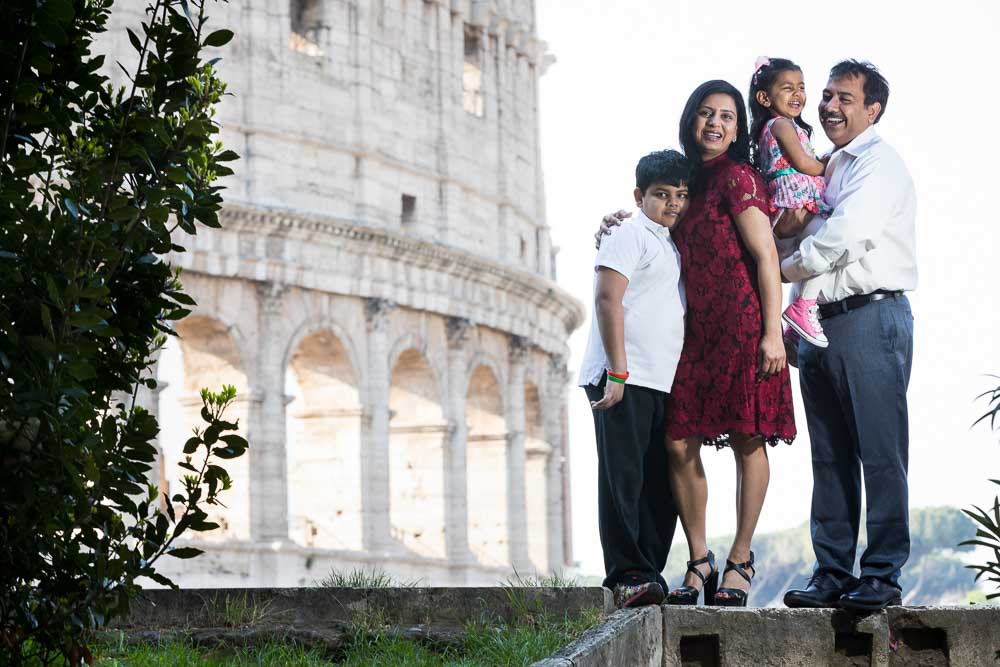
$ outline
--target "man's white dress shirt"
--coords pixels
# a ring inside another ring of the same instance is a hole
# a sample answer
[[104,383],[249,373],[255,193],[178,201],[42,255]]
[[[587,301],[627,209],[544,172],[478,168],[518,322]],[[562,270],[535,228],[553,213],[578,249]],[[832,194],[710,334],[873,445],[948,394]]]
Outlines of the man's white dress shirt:
[[917,284],[915,237],[916,196],[911,176],[897,152],[877,134],[873,125],[847,145],[833,153],[826,170],[826,201],[834,211],[828,219],[815,218],[805,230],[794,252],[795,239],[779,240],[779,250],[785,258],[780,265],[783,275],[795,283],[815,276],[820,288],[817,301],[822,304],[841,300],[849,296],[870,293],[876,290],[914,290]]
[[[680,266],[680,256],[667,228],[655,223],[638,210],[609,235],[603,238],[595,262],[594,286],[596,295],[597,267],[606,267],[623,275],[629,281],[622,299],[624,310],[624,343],[629,375],[628,384],[669,392],[671,388],[683,344],[686,304]],[[589,337],[578,382],[579,386],[597,385],[608,365],[595,312],[592,317]]]

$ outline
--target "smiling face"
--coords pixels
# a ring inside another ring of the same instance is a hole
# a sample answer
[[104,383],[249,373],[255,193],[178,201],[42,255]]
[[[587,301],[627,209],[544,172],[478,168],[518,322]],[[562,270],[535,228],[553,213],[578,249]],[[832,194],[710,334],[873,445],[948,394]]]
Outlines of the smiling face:
[[660,183],[654,183],[647,188],[645,194],[638,188],[635,189],[636,204],[651,221],[670,229],[682,218],[688,207],[689,199],[688,186],[683,182],[678,186]]
[[695,143],[703,160],[709,160],[726,152],[737,136],[738,122],[737,103],[731,96],[724,93],[715,93],[704,98],[698,108],[693,124],[692,130]]
[[802,71],[793,69],[789,69],[778,73],[775,79],[767,91],[758,91],[756,97],[758,102],[773,113],[792,120],[800,116],[806,102],[806,94]]
[[863,75],[845,76],[836,79],[830,79],[823,93],[819,106],[820,121],[827,136],[837,149],[845,146],[876,122],[881,110],[881,104],[874,102],[869,106],[865,105],[864,85],[865,79]]

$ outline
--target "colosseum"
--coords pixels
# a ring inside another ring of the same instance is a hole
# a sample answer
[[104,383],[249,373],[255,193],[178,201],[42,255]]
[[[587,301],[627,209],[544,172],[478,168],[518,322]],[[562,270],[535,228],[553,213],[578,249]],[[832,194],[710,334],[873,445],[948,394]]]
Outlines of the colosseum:
[[[494,584],[514,571],[530,575],[564,570],[571,563],[566,411],[568,336],[583,320],[582,306],[557,287],[539,156],[538,85],[548,55],[536,35],[534,0],[235,0],[209,5],[214,27],[230,27],[237,36],[221,53],[220,72],[231,94],[219,110],[223,142],[242,156],[228,179],[222,230],[201,229],[175,260],[198,309],[176,327],[181,337],[163,350],[156,367],[160,387],[141,399],[160,416],[161,485],[177,484],[181,444],[199,420],[199,388],[235,384],[240,394],[232,412],[251,445],[248,456],[229,464],[235,483],[215,515],[222,528],[194,542],[207,553],[194,561],[172,561],[170,573],[182,586],[295,586],[319,582],[332,570],[379,567],[401,579],[436,585]],[[124,61],[130,50],[123,26],[139,22],[142,2],[117,3],[105,47]]]

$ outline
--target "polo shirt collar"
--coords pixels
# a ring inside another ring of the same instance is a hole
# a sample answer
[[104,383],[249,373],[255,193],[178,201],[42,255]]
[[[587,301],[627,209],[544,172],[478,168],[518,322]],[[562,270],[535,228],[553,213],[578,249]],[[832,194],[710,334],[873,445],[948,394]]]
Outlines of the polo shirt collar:
[[654,222],[648,218],[640,208],[637,208],[637,212],[636,219],[644,225],[649,230],[657,233],[669,235],[669,229]]

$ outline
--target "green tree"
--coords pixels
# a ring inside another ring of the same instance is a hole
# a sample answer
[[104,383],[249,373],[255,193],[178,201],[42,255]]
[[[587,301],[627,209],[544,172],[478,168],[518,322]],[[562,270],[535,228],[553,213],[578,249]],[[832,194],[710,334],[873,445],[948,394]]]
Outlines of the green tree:
[[221,194],[215,178],[232,172],[223,164],[238,157],[215,141],[214,107],[226,90],[202,52],[232,39],[230,30],[207,31],[206,0],[150,0],[141,25],[127,33],[138,57],[126,87],[114,88],[103,74],[104,59],[91,53],[93,39],[105,29],[113,0],[0,0],[0,298],[0,664],[90,660],[85,634],[126,611],[142,576],[170,585],[155,569],[160,556],[193,557],[199,550],[172,545],[183,532],[212,530],[204,506],[216,503],[231,481],[217,460],[241,456],[248,445],[223,416],[236,391],[203,392],[205,428],[185,443],[184,490],[168,499],[147,483],[158,425],[134,400],[139,385],[156,386],[149,372],[151,356],[193,304],[163,256],[185,250],[177,242],[200,224],[217,228]]
[[[987,599],[1000,598],[1000,496],[996,496],[990,509],[986,511],[975,505],[972,510],[962,510],[979,525],[974,539],[963,541],[961,545],[984,547],[992,552],[992,559],[982,564],[975,564],[967,566],[977,572],[976,580],[983,578],[993,584],[996,590],[986,595]],[[1000,413],[1000,386],[982,394],[978,398],[988,397],[990,409],[977,420],[974,425],[989,419],[991,428],[996,429],[996,421]],[[1000,479],[990,479],[992,483],[1000,485]],[[996,657],[1000,660],[1000,650]]]

